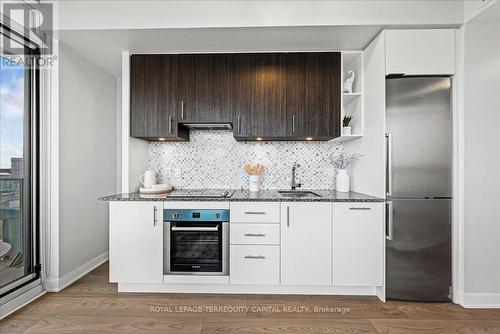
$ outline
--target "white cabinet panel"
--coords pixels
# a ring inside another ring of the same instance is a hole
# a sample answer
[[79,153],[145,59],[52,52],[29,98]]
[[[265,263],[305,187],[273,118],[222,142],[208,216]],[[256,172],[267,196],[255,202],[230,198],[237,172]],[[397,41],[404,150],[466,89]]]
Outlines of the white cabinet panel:
[[230,219],[232,223],[280,223],[280,212],[279,210],[280,206],[280,202],[232,202],[230,205],[231,215]]
[[110,242],[109,246],[110,266],[110,281],[125,283],[163,283],[163,228],[162,215],[163,205],[149,202],[129,202],[110,202]]
[[279,246],[259,245],[231,245],[230,250],[231,261],[230,266],[230,284],[271,285],[279,285],[279,254],[280,250]]
[[279,233],[280,227],[278,224],[261,224],[244,223],[240,224],[231,224],[230,229],[230,243],[232,244],[275,245],[279,245],[280,241]]
[[333,258],[333,284],[337,286],[383,286],[384,264],[383,257],[385,244],[384,221],[384,203],[334,203]]
[[450,75],[455,73],[456,35],[454,29],[410,29],[406,30],[386,30],[386,74],[427,75]]
[[281,202],[281,283],[288,285],[331,285],[332,279],[332,203],[322,202]]

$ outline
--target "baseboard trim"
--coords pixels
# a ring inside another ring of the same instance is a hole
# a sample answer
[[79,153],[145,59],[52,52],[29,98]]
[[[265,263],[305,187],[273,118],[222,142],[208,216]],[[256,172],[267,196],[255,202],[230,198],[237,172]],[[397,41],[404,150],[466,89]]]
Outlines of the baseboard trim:
[[153,283],[118,283],[118,292],[155,293],[195,293],[238,294],[283,294],[306,295],[345,295],[368,296],[376,296],[376,287],[366,286],[357,287],[341,286],[299,286],[277,285],[258,285],[214,284],[175,284]]
[[500,308],[500,293],[467,293],[461,292],[461,295],[459,299],[459,304],[466,308]]
[[42,286],[39,282],[38,285],[29,290],[25,292],[21,295],[11,300],[0,306],[0,320],[4,319],[4,318],[18,310],[24,306],[32,302],[46,293],[42,288]]
[[109,257],[109,253],[107,250],[106,252],[89,261],[83,265],[70,272],[59,279],[47,280],[43,282],[46,292],[59,292],[85,275],[99,266],[108,261]]

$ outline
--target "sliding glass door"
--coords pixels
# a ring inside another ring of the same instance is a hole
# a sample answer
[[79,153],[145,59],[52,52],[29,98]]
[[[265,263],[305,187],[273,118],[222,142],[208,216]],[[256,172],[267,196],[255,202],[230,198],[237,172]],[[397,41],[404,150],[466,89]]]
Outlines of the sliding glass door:
[[39,272],[37,249],[38,224],[36,211],[37,150],[37,124],[38,96],[37,92],[38,72],[34,66],[35,52],[27,48],[23,55],[9,53],[4,49],[0,49],[0,297],[38,278]]

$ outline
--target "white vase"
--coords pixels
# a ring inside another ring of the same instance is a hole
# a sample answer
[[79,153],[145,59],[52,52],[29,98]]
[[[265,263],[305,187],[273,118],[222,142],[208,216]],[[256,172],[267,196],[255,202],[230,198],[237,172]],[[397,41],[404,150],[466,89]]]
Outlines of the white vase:
[[348,136],[352,135],[352,128],[350,127],[342,127],[342,135]]
[[339,169],[336,178],[336,188],[337,192],[349,192],[350,190],[350,177],[346,170],[344,169]]

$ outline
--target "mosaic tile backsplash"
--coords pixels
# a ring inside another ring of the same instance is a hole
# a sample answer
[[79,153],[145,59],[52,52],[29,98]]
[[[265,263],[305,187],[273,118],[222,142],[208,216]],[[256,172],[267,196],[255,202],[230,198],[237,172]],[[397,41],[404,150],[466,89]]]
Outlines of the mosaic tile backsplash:
[[200,130],[191,132],[189,143],[151,143],[149,150],[149,168],[157,172],[159,183],[171,183],[174,187],[188,189],[211,188],[215,189],[236,188],[248,188],[248,179],[243,170],[244,165],[248,163],[253,165],[259,163],[265,166],[261,187],[263,189],[289,189],[291,184],[291,170],[294,162],[301,164],[296,173],[298,181],[302,183],[302,188],[311,189],[331,189],[335,187],[334,176],[334,170],[330,160],[336,144],[331,142],[237,142],[230,131],[221,131]]

